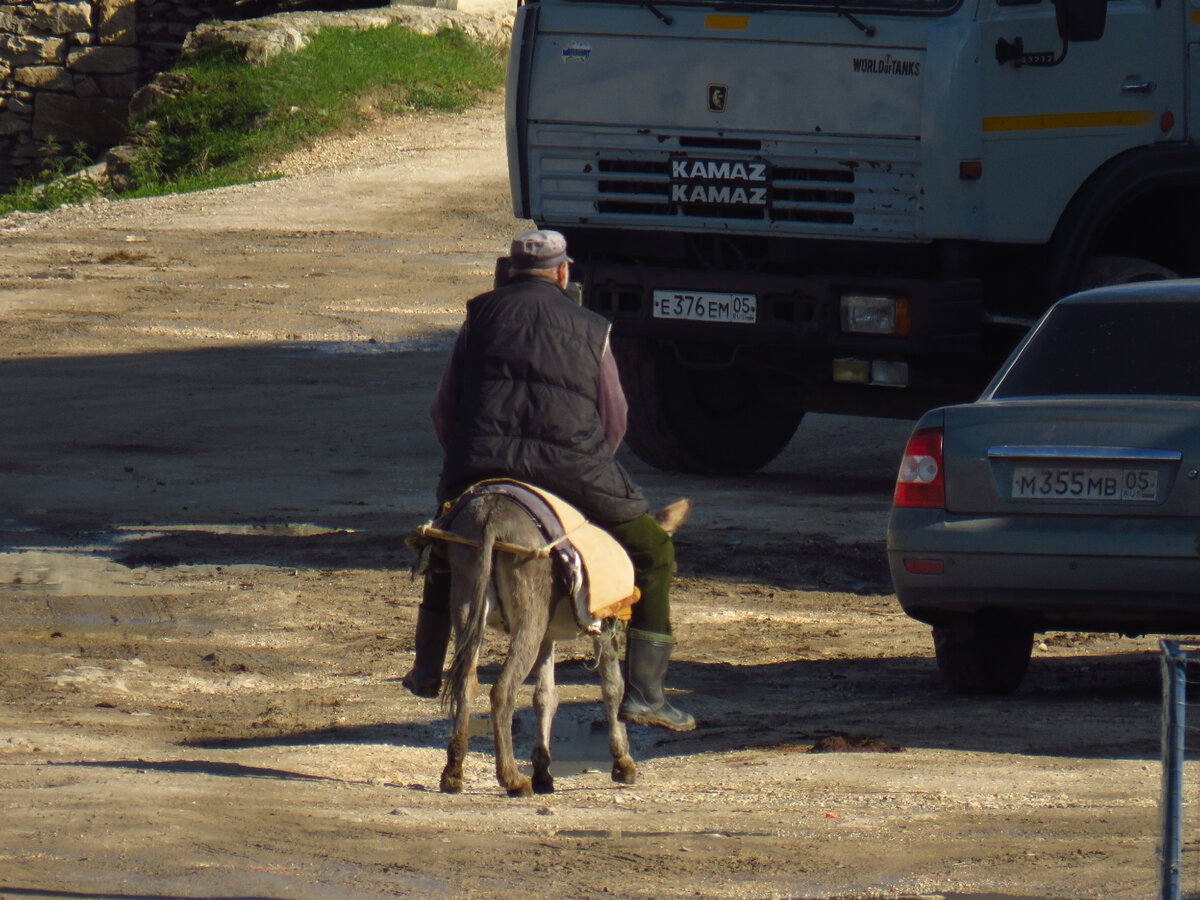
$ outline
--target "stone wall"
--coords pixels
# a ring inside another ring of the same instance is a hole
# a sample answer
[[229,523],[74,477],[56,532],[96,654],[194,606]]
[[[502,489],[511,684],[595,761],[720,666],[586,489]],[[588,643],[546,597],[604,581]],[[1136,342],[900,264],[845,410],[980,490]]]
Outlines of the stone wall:
[[140,87],[177,61],[184,41],[198,24],[219,20],[237,21],[273,13],[310,9],[329,10],[386,6],[387,0],[129,0],[0,0],[0,188],[11,186],[22,177],[37,173],[46,143],[52,138],[63,149],[82,142],[93,153],[120,142],[124,135],[131,98]]
[[39,146],[52,137],[66,146],[78,140],[98,145],[121,138],[129,99],[138,87],[140,56],[138,49],[135,0],[63,0],[59,2],[0,0],[0,181],[11,182],[34,166]]

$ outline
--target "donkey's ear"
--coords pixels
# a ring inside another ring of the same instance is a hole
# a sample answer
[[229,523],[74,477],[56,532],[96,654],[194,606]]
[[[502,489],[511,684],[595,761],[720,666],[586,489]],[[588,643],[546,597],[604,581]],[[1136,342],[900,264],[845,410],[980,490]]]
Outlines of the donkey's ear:
[[692,500],[684,498],[672,503],[656,513],[654,517],[660,526],[669,534],[673,534],[687,521],[692,509]]

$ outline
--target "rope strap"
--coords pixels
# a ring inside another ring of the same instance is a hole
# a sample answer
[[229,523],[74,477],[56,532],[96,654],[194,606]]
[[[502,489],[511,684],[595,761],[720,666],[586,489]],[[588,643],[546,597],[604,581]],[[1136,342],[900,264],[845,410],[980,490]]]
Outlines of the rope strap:
[[[522,557],[546,559],[550,557],[553,549],[568,536],[564,534],[562,538],[540,548],[530,548],[498,540],[494,542],[494,549]],[[417,532],[422,537],[470,546],[479,547],[479,542],[435,527],[430,523],[418,527]]]

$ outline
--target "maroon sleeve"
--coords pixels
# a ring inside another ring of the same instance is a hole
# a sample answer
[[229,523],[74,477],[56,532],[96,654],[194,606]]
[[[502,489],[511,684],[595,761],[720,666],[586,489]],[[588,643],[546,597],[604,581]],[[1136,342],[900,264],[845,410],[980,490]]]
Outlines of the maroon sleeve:
[[457,336],[432,405],[431,412],[436,435],[443,449],[447,447],[454,421],[461,389],[461,361],[464,353],[466,326],[460,329]]
[[620,381],[616,362],[607,337],[601,361],[598,395],[599,411],[607,442],[615,453],[624,439],[627,427],[628,405]]

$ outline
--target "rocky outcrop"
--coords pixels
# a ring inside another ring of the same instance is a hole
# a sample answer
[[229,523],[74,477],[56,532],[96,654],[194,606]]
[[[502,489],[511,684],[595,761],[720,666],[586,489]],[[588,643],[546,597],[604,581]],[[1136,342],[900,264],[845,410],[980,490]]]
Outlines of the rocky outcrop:
[[[506,39],[500,23],[456,12],[457,0],[375,1],[377,8],[345,12],[310,12],[302,7],[347,7],[350,0],[141,0],[0,0],[0,190],[37,171],[39,157],[50,139],[66,149],[80,142],[95,152],[123,139],[135,93],[176,62],[185,48],[193,50],[217,40],[240,47],[249,62],[261,62],[278,53],[302,48],[308,36],[326,26],[369,27],[398,20],[417,30],[435,30],[452,20],[481,39]],[[284,10],[246,22],[242,19],[274,10]],[[372,0],[360,0],[359,6],[372,7]]]
[[202,23],[195,28],[183,43],[184,56],[212,45],[231,46],[239,50],[246,61],[252,64],[262,64],[282,52],[293,52],[302,48],[313,34],[330,27],[365,29],[399,23],[415,33],[432,34],[451,25],[460,28],[477,41],[499,44],[507,42],[511,36],[512,19],[465,14],[454,9],[458,0],[433,0],[428,5],[394,4],[387,7],[349,12],[289,12],[238,22]]

